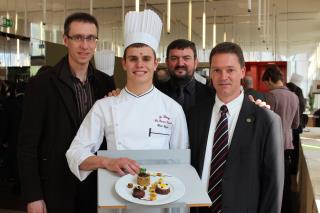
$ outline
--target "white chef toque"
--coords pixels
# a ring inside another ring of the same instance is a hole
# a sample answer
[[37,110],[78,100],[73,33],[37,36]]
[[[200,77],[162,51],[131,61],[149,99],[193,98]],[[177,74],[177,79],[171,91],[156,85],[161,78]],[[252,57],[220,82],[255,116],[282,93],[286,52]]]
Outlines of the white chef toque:
[[115,53],[111,50],[103,49],[105,50],[96,51],[94,55],[95,65],[96,68],[101,71],[111,76],[114,74]]
[[130,11],[126,14],[125,19],[124,35],[125,47],[126,49],[130,45],[136,43],[142,43],[150,46],[156,53],[158,48],[160,40],[161,33],[162,27],[162,22],[160,18],[154,11],[150,10],[145,10],[141,12]]

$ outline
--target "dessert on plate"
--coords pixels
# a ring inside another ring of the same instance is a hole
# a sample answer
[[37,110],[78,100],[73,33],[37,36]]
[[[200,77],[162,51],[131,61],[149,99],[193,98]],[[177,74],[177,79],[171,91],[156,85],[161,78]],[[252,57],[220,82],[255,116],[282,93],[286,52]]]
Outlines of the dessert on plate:
[[160,183],[159,182],[156,186],[155,191],[157,194],[166,195],[170,193],[170,188],[168,184],[164,182]]
[[141,186],[137,186],[135,187],[134,187],[132,195],[133,197],[141,199],[142,198],[145,196],[145,192]]
[[141,186],[145,186],[146,187],[150,185],[150,174],[149,174],[146,172],[146,168],[140,168],[140,171],[137,177],[137,184]]

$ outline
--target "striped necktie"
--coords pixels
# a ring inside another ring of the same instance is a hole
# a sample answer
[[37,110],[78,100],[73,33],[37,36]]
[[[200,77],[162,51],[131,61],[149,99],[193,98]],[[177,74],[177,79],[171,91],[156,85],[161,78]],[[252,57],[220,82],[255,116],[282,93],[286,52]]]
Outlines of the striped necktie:
[[227,157],[229,149],[228,148],[228,123],[227,114],[228,110],[226,104],[220,107],[221,116],[217,124],[214,136],[212,152],[212,158],[211,162],[209,182],[208,191],[209,196],[212,202],[211,208],[211,212],[216,213],[222,212],[222,184],[223,172]]

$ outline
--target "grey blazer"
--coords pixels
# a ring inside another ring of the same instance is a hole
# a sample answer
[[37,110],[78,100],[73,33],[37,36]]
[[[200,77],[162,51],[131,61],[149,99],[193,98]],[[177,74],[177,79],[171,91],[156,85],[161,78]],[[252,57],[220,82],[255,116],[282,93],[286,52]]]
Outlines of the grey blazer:
[[[284,179],[284,163],[281,122],[280,117],[271,111],[257,106],[253,103],[245,96],[240,112],[231,143],[223,178],[223,213],[246,213],[250,212],[259,213],[278,213],[281,209],[282,196]],[[200,105],[196,106],[188,113],[187,118],[189,132],[191,153],[191,162],[201,178],[203,166],[213,105],[214,105],[214,97],[207,102]],[[192,209],[192,212],[204,212],[199,209]]]

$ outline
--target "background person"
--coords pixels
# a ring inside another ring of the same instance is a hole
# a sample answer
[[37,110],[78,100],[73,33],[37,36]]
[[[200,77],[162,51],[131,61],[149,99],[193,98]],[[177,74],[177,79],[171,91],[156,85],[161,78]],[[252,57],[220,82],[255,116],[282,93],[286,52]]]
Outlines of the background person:
[[207,100],[209,97],[213,97],[214,91],[209,87],[195,80],[194,76],[198,63],[197,54],[195,44],[191,41],[183,39],[177,39],[170,43],[167,48],[166,57],[166,62],[167,68],[171,76],[170,80],[163,84],[157,84],[156,87],[161,91],[179,103],[183,108],[185,112],[187,111],[197,103]]
[[283,76],[279,67],[275,65],[269,65],[266,69],[262,77],[262,80],[269,89],[270,90],[266,95],[266,100],[270,105],[271,109],[280,116],[282,122],[283,134],[283,142],[285,162],[285,177],[283,197],[282,208],[281,212],[283,213],[286,212],[291,213],[292,209],[291,196],[291,185],[290,162],[290,157],[291,153],[294,148],[292,141],[292,129],[298,128],[300,122],[299,107],[299,101],[297,96],[288,89],[285,85],[283,81]]
[[293,139],[292,144],[293,142],[294,149],[291,153],[291,161],[290,168],[291,174],[296,175],[297,175],[298,170],[299,156],[299,152],[301,143],[300,139],[300,135],[303,131],[303,129],[306,125],[307,122],[305,121],[303,113],[305,110],[306,106],[306,102],[301,88],[292,82],[290,82],[286,84],[286,85],[290,91],[294,92],[297,96],[299,100],[299,106],[300,122],[298,128],[292,130],[293,135]]
[[249,96],[250,94],[255,100],[260,99],[261,101],[265,101],[265,95],[262,93],[258,91],[253,88],[253,80],[251,76],[245,76],[243,79],[243,85],[245,94]]

